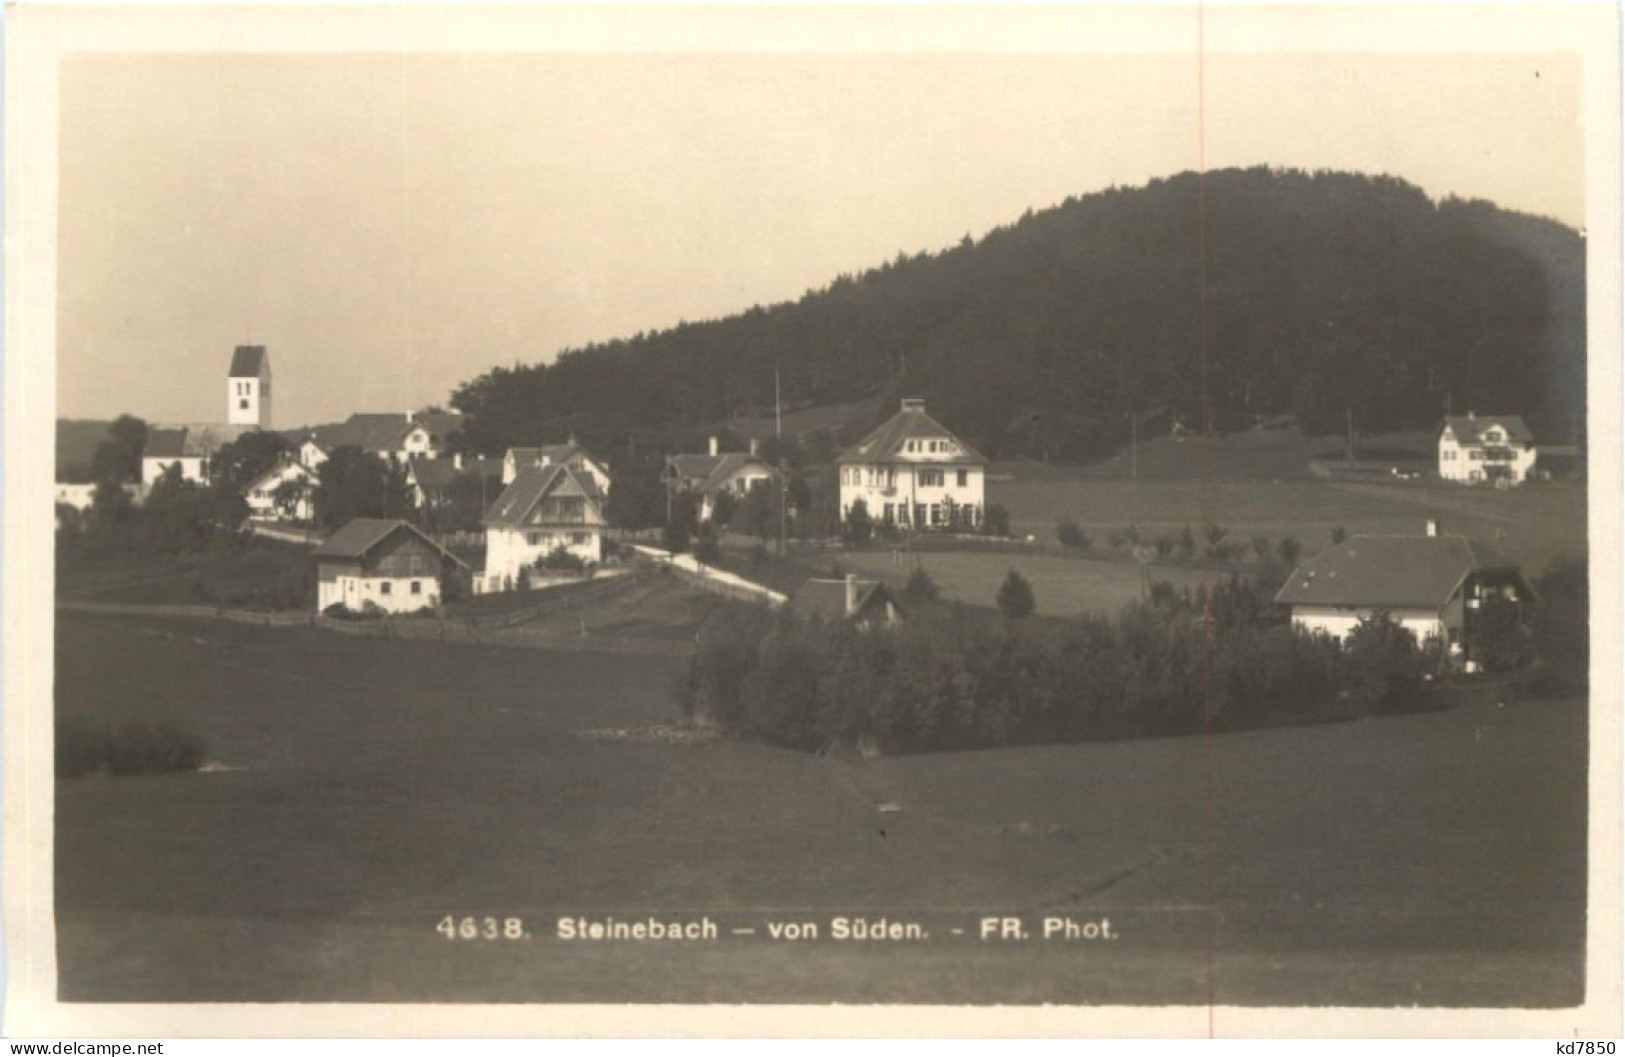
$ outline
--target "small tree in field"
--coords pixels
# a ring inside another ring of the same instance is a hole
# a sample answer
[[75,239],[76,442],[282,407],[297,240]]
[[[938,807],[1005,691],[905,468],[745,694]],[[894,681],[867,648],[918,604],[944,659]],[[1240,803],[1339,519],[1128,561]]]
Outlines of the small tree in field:
[[1063,547],[1072,548],[1083,548],[1086,544],[1086,537],[1076,521],[1069,516],[1065,516],[1058,521],[1056,532],[1057,540]]
[[1001,613],[1006,617],[1013,620],[1029,617],[1035,611],[1035,598],[1030,582],[1016,570],[1010,569],[996,596],[996,603]]
[[1301,543],[1291,536],[1280,539],[1277,546],[1280,559],[1288,568],[1295,568],[1301,553]]
[[714,566],[720,562],[721,556],[721,549],[715,529],[708,523],[701,528],[695,541],[693,551],[694,558],[703,565]]
[[983,527],[986,534],[997,536],[1008,536],[1010,532],[1009,513],[1007,509],[1001,505],[996,503],[987,505],[984,514]]
[[924,604],[934,600],[938,597],[939,591],[938,586],[928,572],[922,567],[914,569],[905,585],[905,595],[908,601],[916,605]]
[[873,534],[873,525],[865,501],[859,499],[854,501],[847,513],[845,521],[845,534],[848,541],[854,544],[867,543]]
[[1427,654],[1410,631],[1392,619],[1386,611],[1379,610],[1360,620],[1349,633],[1346,643],[1350,690],[1356,699],[1377,713],[1400,711],[1417,704],[1426,686],[1429,667]]

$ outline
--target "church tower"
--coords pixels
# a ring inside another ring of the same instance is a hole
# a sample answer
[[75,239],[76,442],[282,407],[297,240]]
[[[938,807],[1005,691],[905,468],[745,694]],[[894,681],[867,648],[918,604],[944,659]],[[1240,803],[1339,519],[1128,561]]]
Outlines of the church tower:
[[271,371],[268,353],[264,346],[245,346],[235,347],[228,378],[228,424],[270,429],[272,412]]

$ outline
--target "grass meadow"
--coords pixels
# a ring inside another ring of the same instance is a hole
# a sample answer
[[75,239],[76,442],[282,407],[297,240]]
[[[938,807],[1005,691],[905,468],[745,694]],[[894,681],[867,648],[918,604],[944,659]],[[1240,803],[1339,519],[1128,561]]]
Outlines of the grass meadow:
[[[672,723],[668,688],[681,659],[350,637],[313,629],[61,614],[57,624],[57,715],[176,722],[207,739],[209,765],[199,774],[59,781],[55,857],[61,998],[76,1001],[751,1001],[1459,1005],[1567,1005],[1581,998],[1585,894],[1585,704],[1578,702],[1489,703],[1422,715],[1225,735],[845,761],[720,739],[668,742],[585,739],[582,732]],[[669,912],[731,914],[737,922],[878,912],[973,928],[978,914],[1109,916],[1120,938],[1107,946],[950,940],[890,945],[739,940],[706,945],[569,944],[553,938],[551,921],[566,914]],[[504,944],[447,941],[434,927],[445,914],[522,915],[533,938]]]

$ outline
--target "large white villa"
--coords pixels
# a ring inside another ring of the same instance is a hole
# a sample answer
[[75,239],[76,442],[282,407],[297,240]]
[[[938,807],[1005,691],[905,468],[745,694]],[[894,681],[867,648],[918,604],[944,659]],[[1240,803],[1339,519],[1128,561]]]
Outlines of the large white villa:
[[922,530],[934,528],[977,527],[983,518],[986,458],[963,442],[927,413],[923,399],[903,399],[898,413],[837,459],[840,481],[840,504],[843,521],[850,516],[853,506],[861,500],[872,523]]

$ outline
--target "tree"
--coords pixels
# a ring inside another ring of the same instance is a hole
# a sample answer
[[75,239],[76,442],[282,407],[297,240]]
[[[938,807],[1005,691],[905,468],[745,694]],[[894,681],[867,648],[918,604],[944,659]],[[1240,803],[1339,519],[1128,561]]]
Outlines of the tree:
[[669,552],[673,554],[687,553],[690,547],[691,535],[685,520],[680,518],[674,518],[665,525],[662,532],[662,545]]
[[1584,558],[1559,561],[1538,578],[1534,585],[1537,595],[1531,624],[1537,661],[1528,681],[1535,692],[1553,696],[1585,693],[1589,682],[1589,568]]
[[984,530],[987,534],[997,536],[1010,536],[1009,512],[1002,504],[993,503],[986,506],[983,523]]
[[737,509],[740,505],[740,501],[734,492],[725,489],[717,491],[712,497],[709,520],[711,524],[718,526],[729,526]]
[[996,598],[998,609],[1007,619],[1016,620],[1030,616],[1035,611],[1035,599],[1032,587],[1029,581],[1014,569],[1010,569],[999,589]]
[[935,581],[923,567],[917,567],[908,578],[904,590],[906,599],[915,606],[924,605],[939,598],[939,588]]
[[299,518],[301,511],[310,498],[312,489],[309,481],[301,477],[295,477],[281,481],[273,491],[272,496],[273,505],[284,518],[291,520]]
[[1417,706],[1429,676],[1429,661],[1412,632],[1393,620],[1387,611],[1378,610],[1361,619],[1350,631],[1345,642],[1350,673],[1350,690],[1355,698],[1375,712],[1394,712]]
[[209,481],[243,492],[252,482],[275,466],[289,449],[289,443],[279,434],[271,431],[258,430],[247,432],[218,449],[209,461]]
[[1472,640],[1469,644],[1469,656],[1480,663],[1487,672],[1503,674],[1521,672],[1534,657],[1534,641],[1531,629],[1524,625],[1518,604],[1494,593],[1480,601],[1479,608],[1471,616]]
[[1291,536],[1280,539],[1277,546],[1279,556],[1283,564],[1290,568],[1295,567],[1301,554],[1301,543]]
[[109,438],[98,445],[92,456],[91,471],[97,481],[134,482],[141,480],[142,457],[146,446],[148,427],[143,420],[128,414],[122,414],[110,424],[107,431]]
[[664,484],[661,479],[661,463],[655,459],[628,455],[611,461],[610,469],[611,479],[605,512],[610,524],[618,528],[633,530],[657,527],[664,523],[667,497]]
[[133,501],[123,486],[115,480],[103,479],[92,492],[92,504],[89,512],[88,523],[91,530],[101,535],[115,535],[121,532],[135,516]]
[[1347,539],[1347,529],[1342,525],[1334,525],[1331,529],[1330,533],[1333,546],[1339,545]]
[[326,529],[336,528],[354,518],[406,518],[413,510],[404,471],[392,462],[372,455],[352,446],[343,446],[335,449],[317,469],[317,483],[313,493],[316,522]]
[[1057,522],[1056,536],[1058,541],[1063,547],[1074,548],[1080,548],[1084,546],[1084,534],[1076,521],[1069,516],[1064,516]]
[[693,552],[695,560],[705,565],[714,566],[720,563],[721,557],[721,551],[716,530],[712,523],[708,522],[702,526],[694,544]]
[[[737,505],[726,524],[736,533],[755,536],[763,542],[777,534],[779,523],[775,489],[763,486],[751,489]],[[714,517],[713,523],[725,523]]]
[[860,545],[867,543],[873,536],[873,527],[865,500],[856,499],[848,509],[845,521],[845,535],[849,543]]

